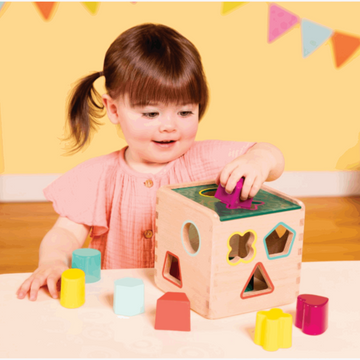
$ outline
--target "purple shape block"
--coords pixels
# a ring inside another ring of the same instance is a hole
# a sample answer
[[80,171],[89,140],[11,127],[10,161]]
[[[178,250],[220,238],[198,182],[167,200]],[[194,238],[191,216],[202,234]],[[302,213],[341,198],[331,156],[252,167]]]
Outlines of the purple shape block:
[[250,198],[244,201],[240,201],[240,196],[244,180],[244,178],[241,178],[238,182],[235,188],[231,194],[226,193],[225,188],[223,188],[220,183],[218,187],[218,188],[214,196],[214,197],[218,199],[223,203],[227,204],[226,208],[231,209],[239,209],[237,208],[251,209],[253,198]]
[[325,297],[314,295],[306,294],[298,295],[297,302],[296,315],[295,326],[301,329],[305,334],[312,335],[319,335],[325,332],[328,326],[328,307],[329,299]]

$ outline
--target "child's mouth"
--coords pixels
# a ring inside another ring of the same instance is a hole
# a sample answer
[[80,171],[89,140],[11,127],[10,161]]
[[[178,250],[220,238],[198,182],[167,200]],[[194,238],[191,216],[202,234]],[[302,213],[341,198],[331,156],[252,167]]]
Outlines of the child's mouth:
[[163,141],[155,141],[154,139],[154,143],[158,146],[162,147],[163,148],[168,148],[173,146],[176,142],[175,140]]

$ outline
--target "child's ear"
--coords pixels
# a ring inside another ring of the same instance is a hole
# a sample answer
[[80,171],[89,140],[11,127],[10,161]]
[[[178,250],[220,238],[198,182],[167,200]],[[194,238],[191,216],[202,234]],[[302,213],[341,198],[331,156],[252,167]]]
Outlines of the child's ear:
[[119,124],[118,106],[116,102],[107,94],[103,94],[102,97],[103,103],[106,108],[108,117],[110,121],[114,124]]

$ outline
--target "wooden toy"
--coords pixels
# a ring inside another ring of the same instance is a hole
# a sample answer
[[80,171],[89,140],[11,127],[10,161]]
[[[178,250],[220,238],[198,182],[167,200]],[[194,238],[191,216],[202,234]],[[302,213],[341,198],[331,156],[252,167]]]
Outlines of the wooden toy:
[[145,309],[144,302],[144,284],[142,279],[136,278],[127,277],[125,278],[117,279],[114,283],[114,292],[113,307],[115,314],[119,315],[128,316],[134,316],[139,314],[144,313]]
[[72,256],[72,268],[77,268],[83,270],[85,273],[85,283],[93,283],[99,281],[101,278],[101,253],[99,250],[88,248],[81,248],[73,251]]
[[295,301],[299,291],[304,225],[305,208],[302,202],[264,185],[253,199],[253,203],[264,203],[256,209],[228,209],[226,205],[214,197],[217,187],[213,180],[201,182],[163,186],[157,191],[155,245],[155,281],[158,287],[165,292],[185,292],[189,298],[192,309],[206,318],[213,319],[276,307]]
[[254,340],[255,344],[260,345],[267,351],[275,351],[281,348],[290,348],[292,345],[292,315],[285,313],[280,309],[276,308],[267,311],[261,311],[257,312],[256,321],[255,333]]
[[63,307],[71,309],[81,307],[85,302],[85,273],[80,269],[67,269],[62,273],[61,278],[61,282],[60,303]]
[[328,326],[328,309],[329,299],[326,297],[308,294],[303,294],[298,296],[297,301],[295,326],[301,329],[305,334],[312,335],[319,335],[325,332]]
[[190,318],[190,303],[185,293],[177,292],[167,292],[161,297],[157,301],[156,311],[155,330],[168,330],[187,331],[191,331]]

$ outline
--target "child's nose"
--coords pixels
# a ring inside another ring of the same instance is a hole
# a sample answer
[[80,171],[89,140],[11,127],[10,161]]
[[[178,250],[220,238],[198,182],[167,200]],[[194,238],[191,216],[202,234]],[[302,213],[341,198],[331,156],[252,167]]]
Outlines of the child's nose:
[[175,129],[176,125],[176,120],[174,115],[168,115],[164,117],[163,118],[161,121],[160,130],[163,131],[172,131]]

